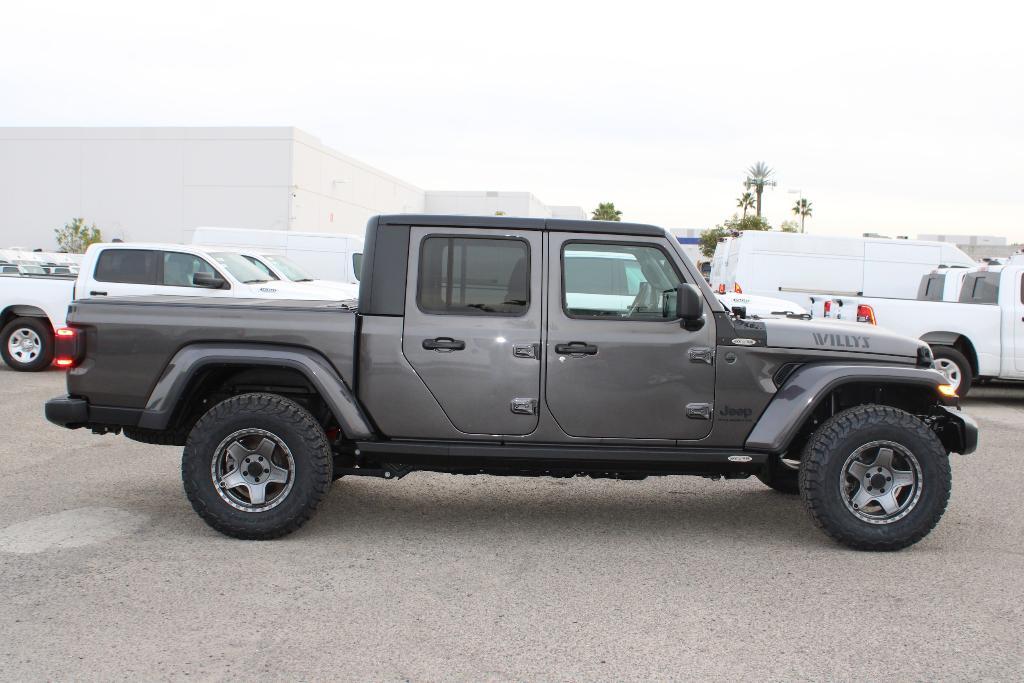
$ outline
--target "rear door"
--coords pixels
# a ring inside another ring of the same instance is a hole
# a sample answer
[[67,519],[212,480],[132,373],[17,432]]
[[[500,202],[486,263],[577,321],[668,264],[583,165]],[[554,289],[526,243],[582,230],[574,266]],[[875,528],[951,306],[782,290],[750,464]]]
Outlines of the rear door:
[[680,282],[692,282],[676,252],[667,249],[663,239],[606,235],[583,236],[569,233],[550,233],[548,247],[548,331],[546,354],[547,371],[545,393],[548,408],[563,431],[571,436],[631,439],[696,440],[709,434],[712,424],[715,381],[713,316],[706,311],[704,326],[691,332],[681,327],[678,317],[664,315],[665,296],[674,303],[674,289]]
[[411,228],[403,344],[403,352],[456,428],[465,434],[496,435],[525,435],[536,429],[540,382],[542,241],[540,232],[510,230],[499,233],[493,229],[478,231],[468,228]]

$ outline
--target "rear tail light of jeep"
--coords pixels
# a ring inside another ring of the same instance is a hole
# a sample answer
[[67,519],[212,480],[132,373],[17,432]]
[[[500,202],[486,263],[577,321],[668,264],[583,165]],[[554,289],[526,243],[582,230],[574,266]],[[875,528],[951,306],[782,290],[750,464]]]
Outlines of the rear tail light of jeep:
[[84,339],[81,331],[71,327],[65,327],[55,330],[55,363],[58,367],[71,369],[76,366],[81,359],[84,349]]

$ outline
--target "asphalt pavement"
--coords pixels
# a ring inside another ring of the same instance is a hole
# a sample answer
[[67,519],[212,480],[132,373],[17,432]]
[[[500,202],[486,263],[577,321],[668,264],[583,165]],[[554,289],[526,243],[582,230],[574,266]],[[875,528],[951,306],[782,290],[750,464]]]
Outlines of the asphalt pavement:
[[200,680],[235,678],[373,680],[811,679],[1024,679],[1024,500],[1021,471],[1024,386],[977,387],[964,405],[981,425],[981,448],[971,456],[953,456],[953,493],[946,515],[931,535],[912,548],[893,554],[861,553],[838,546],[812,525],[798,498],[775,493],[756,480],[713,481],[690,477],[657,477],[638,482],[454,476],[414,473],[399,481],[345,478],[336,482],[317,516],[297,533],[273,542],[242,542],[209,529],[190,508],[179,481],[180,450],[57,428],[42,418],[43,400],[63,392],[62,372],[19,374],[0,366],[0,584],[0,678],[7,680],[165,678]]

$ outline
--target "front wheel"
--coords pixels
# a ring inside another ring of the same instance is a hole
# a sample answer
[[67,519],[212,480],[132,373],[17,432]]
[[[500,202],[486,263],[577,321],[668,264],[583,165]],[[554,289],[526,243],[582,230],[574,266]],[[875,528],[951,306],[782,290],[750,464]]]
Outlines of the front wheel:
[[0,334],[2,341],[0,352],[5,363],[13,370],[27,372],[43,371],[52,363],[54,352],[53,332],[48,320],[44,318],[22,317],[13,320],[5,326]]
[[297,529],[312,516],[332,482],[332,456],[325,432],[308,411],[292,400],[274,394],[245,394],[230,398],[214,406],[196,423],[188,437],[182,460],[182,475],[185,492],[194,509],[208,525],[227,535],[244,539],[269,539],[283,536]]
[[916,417],[891,406],[864,405],[841,412],[824,423],[810,438],[805,448],[800,471],[800,491],[806,506],[816,524],[837,541],[857,550],[891,551],[908,547],[925,537],[938,522],[945,510],[951,491],[951,472],[947,453],[935,433]]
[[933,350],[935,369],[944,375],[947,381],[957,392],[960,397],[965,397],[971,389],[973,382],[973,374],[970,362],[960,351],[952,347],[936,345]]

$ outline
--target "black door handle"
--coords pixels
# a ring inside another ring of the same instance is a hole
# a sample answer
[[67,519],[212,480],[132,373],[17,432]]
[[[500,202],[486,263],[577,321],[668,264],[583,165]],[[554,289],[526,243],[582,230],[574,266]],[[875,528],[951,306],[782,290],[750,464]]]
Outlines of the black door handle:
[[576,341],[565,344],[556,344],[555,349],[556,353],[562,354],[579,355],[595,355],[598,351],[598,346],[584,342]]
[[107,292],[92,290],[94,291],[90,291],[90,296],[106,296]]
[[465,341],[461,340],[456,340],[450,337],[438,337],[434,339],[427,339],[423,340],[422,345],[423,349],[439,351],[460,351],[465,349],[466,345]]

